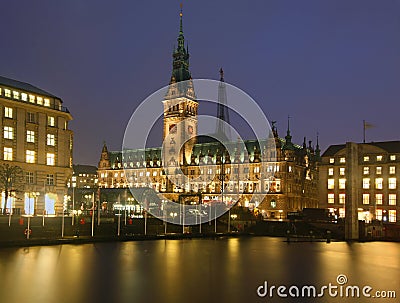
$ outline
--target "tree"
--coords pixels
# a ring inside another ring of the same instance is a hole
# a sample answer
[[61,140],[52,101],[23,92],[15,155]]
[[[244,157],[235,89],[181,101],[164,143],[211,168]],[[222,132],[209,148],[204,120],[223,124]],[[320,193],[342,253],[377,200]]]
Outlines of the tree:
[[13,187],[17,186],[22,183],[23,177],[23,173],[22,169],[18,166],[14,166],[7,164],[1,164],[0,167],[0,189],[4,191],[5,195],[4,206],[2,211],[4,215],[6,212],[7,202],[8,198],[13,190],[14,190]]

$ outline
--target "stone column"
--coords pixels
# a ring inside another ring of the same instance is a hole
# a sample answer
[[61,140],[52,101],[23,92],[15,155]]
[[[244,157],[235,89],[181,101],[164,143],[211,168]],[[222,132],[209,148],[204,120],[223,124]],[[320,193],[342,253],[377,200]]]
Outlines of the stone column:
[[358,169],[358,144],[351,142],[346,142],[346,190],[345,213],[345,240],[359,240],[358,210],[358,186],[359,182]]

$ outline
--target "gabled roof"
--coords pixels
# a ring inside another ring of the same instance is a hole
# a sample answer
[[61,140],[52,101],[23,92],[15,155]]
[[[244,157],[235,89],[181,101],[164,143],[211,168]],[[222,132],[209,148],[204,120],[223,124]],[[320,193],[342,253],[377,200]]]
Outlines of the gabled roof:
[[327,150],[322,154],[322,157],[330,156],[334,156],[337,152],[344,148],[345,148],[346,145],[345,144],[341,144],[339,145],[333,145],[329,146]]
[[8,87],[22,90],[42,95],[60,99],[61,100],[60,98],[48,92],[34,86],[28,83],[23,82],[8,78],[0,76],[0,84]]
[[73,172],[76,174],[84,173],[85,174],[97,174],[97,167],[95,166],[88,165],[84,165],[76,164],[78,165],[73,165]]

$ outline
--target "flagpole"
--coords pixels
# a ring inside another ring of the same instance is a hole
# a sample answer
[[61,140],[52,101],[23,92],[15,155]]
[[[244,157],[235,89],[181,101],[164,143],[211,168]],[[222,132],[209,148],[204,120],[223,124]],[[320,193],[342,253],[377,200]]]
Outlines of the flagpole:
[[366,130],[365,125],[365,120],[363,120],[363,142],[364,144],[366,140],[365,139],[366,135],[365,134],[365,128]]

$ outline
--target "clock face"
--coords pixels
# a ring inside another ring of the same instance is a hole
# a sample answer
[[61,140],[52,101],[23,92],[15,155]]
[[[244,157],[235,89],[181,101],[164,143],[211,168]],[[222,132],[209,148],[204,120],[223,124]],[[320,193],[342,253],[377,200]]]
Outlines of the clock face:
[[193,135],[194,131],[194,129],[192,125],[190,125],[189,124],[188,129],[187,131],[189,135]]

